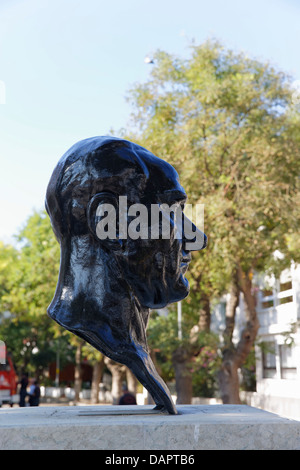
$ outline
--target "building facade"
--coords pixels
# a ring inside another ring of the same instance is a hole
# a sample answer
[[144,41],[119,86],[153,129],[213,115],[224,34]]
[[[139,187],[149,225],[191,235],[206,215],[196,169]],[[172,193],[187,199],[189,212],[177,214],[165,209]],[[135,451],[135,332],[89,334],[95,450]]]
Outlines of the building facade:
[[[283,271],[279,279],[262,276],[257,279],[257,310],[260,327],[258,333],[256,344],[256,392],[241,392],[241,399],[249,405],[264,409],[292,419],[300,420],[300,266],[291,265],[291,269]],[[216,307],[212,324],[212,329],[220,333],[224,327],[226,299]],[[239,339],[239,334],[245,323],[243,300],[242,294],[236,314],[234,337],[236,343]]]

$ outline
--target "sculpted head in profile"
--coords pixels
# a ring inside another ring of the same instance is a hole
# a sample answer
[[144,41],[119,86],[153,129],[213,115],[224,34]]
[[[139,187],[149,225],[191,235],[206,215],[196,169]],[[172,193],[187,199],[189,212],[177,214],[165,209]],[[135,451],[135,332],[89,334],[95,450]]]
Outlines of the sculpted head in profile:
[[47,189],[46,206],[54,232],[60,244],[61,258],[59,275],[55,294],[47,313],[63,327],[85,340],[109,358],[127,366],[151,395],[158,409],[173,414],[177,412],[167,387],[157,372],[148,352],[146,333],[150,309],[158,309],[185,298],[189,292],[189,284],[185,276],[191,257],[191,251],[205,248],[207,237],[185,217],[183,209],[187,196],[179,181],[178,174],[172,166],[140,146],[125,140],[111,137],[93,137],[77,143],[63,155],[53,172]]

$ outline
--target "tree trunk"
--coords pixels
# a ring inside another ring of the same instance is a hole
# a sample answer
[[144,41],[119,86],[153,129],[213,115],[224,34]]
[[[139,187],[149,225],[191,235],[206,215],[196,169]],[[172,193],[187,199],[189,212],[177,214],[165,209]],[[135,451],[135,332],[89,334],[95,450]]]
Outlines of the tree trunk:
[[191,359],[191,353],[186,349],[182,346],[181,346],[173,353],[172,357],[175,373],[176,389],[177,399],[176,404],[191,404],[192,398],[192,376],[189,370],[189,363]]
[[219,387],[222,400],[223,404],[241,404],[239,393],[239,382],[238,369],[236,359],[236,354],[228,350],[226,354],[223,354],[223,359],[222,363],[221,368],[218,374]]
[[251,279],[249,273],[244,273],[239,266],[238,273],[239,284],[243,293],[244,299],[246,319],[246,326],[242,331],[240,340],[237,346],[238,366],[241,367],[244,363],[248,355],[251,351],[255,341],[259,327],[259,323],[257,315],[256,306],[256,301],[255,297],[252,293],[252,284]]
[[136,378],[130,369],[126,368],[126,377],[127,387],[128,391],[136,397],[137,389],[137,384],[138,382]]
[[236,353],[232,340],[233,333],[235,322],[235,317],[236,309],[239,303],[240,290],[238,285],[237,274],[235,273],[233,277],[233,280],[230,288],[229,299],[226,305],[225,322],[225,329],[223,335],[223,340],[224,344],[222,352],[222,363],[221,368],[218,374],[219,387],[222,400],[224,404],[240,403],[239,390],[239,383]]
[[95,362],[93,366],[93,372],[91,388],[91,404],[95,404],[99,403],[99,387],[101,380],[103,372],[104,366],[104,357],[99,361]]
[[[230,290],[230,297],[227,303],[226,308],[225,328],[223,336],[224,345],[222,353],[223,357],[222,365],[218,375],[219,385],[221,397],[224,404],[237,404],[241,403],[239,393],[239,380],[238,371],[244,363],[253,346],[259,326],[257,316],[255,304],[255,299],[252,294],[251,289],[251,280],[248,274],[242,272],[239,266],[237,270],[234,274],[232,284]],[[242,291],[244,298],[246,318],[246,327],[242,330],[239,342],[236,347],[233,344],[232,339],[235,322],[235,315],[236,309],[239,303],[239,299],[240,291]]]
[[80,393],[82,385],[82,377],[81,358],[83,342],[81,341],[79,342],[78,342],[76,351],[75,356],[75,374],[74,379],[75,399],[75,403],[79,402],[80,400]]
[[190,364],[194,355],[197,353],[199,348],[197,342],[199,333],[202,331],[210,331],[210,299],[206,296],[202,296],[201,307],[199,314],[198,324],[193,327],[190,332],[190,343],[188,347],[180,346],[173,352],[172,359],[175,372],[176,389],[177,397],[176,404],[191,404],[193,392],[192,381],[192,375],[190,371]]
[[198,324],[199,328],[199,331],[210,331],[211,314],[210,313],[210,301],[209,297],[205,295],[206,296],[202,296],[202,302],[201,300],[202,308],[200,309],[199,316],[199,320]]
[[125,366],[115,362],[108,358],[104,358],[106,359],[104,361],[111,373],[112,377],[112,388],[111,392],[112,396],[112,401],[113,405],[118,405],[119,403],[120,398],[122,395],[122,383],[124,379],[126,370]]

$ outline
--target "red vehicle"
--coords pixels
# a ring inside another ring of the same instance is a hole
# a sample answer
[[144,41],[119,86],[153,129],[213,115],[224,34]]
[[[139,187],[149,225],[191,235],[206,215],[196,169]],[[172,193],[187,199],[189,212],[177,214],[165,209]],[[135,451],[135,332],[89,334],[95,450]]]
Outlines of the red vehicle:
[[17,385],[17,378],[11,357],[7,353],[5,363],[3,364],[0,363],[0,408],[3,403],[7,403],[13,406],[13,397],[16,393]]

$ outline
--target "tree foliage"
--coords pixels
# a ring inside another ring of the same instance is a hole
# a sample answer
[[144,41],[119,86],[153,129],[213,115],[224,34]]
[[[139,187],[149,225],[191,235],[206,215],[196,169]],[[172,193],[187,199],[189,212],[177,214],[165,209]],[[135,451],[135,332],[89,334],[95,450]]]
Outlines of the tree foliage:
[[[228,290],[232,282],[238,282],[237,289],[243,292],[246,303],[247,324],[238,346],[235,350],[229,337],[232,356],[240,357],[236,364],[240,367],[251,350],[258,328],[258,324],[252,288],[253,271],[270,271],[277,275],[285,267],[289,266],[292,259],[299,261],[299,244],[297,234],[299,230],[300,118],[299,110],[293,101],[292,78],[267,63],[263,63],[226,48],[216,41],[208,41],[201,45],[191,47],[189,57],[183,59],[162,51],[157,51],[147,82],[132,87],[128,98],[133,107],[131,128],[125,136],[139,143],[172,164],[177,170],[192,204],[205,204],[205,232],[208,237],[208,247],[202,252],[194,253],[189,273],[191,287],[190,302],[197,298],[199,303],[216,298]],[[280,251],[285,257],[274,257],[274,250]]]
[[[56,358],[56,351],[59,346],[61,353],[61,361],[64,362],[64,351],[66,356],[70,355],[71,351],[69,347],[68,334],[47,316],[47,308],[52,299],[55,290],[59,266],[59,246],[53,234],[49,219],[44,211],[33,213],[29,218],[17,237],[17,248],[7,247],[1,247],[1,267],[7,266],[0,271],[0,278],[2,290],[0,300],[0,311],[9,311],[11,316],[2,318],[0,325],[0,334],[13,356],[16,367],[38,374]],[[8,262],[8,253],[10,258]]]
[[132,117],[137,132],[130,136],[174,165],[178,171],[191,203],[205,203],[205,226],[209,239],[209,249],[198,255],[197,275],[207,265],[205,289],[210,285],[222,287],[230,277],[232,268],[239,261],[244,271],[274,265],[272,255],[275,248],[289,255],[288,237],[299,228],[299,138],[299,114],[294,112],[291,89],[291,79],[271,66],[226,49],[216,42],[208,42],[191,48],[191,56],[187,59],[180,59],[160,50],[154,57],[155,64],[146,83],[134,87],[129,95],[134,109]]

